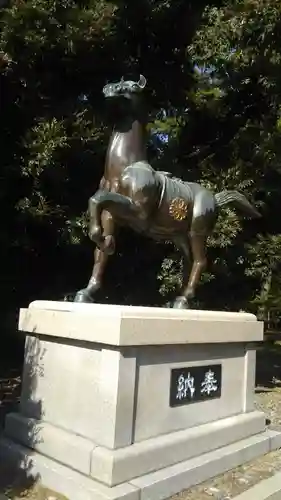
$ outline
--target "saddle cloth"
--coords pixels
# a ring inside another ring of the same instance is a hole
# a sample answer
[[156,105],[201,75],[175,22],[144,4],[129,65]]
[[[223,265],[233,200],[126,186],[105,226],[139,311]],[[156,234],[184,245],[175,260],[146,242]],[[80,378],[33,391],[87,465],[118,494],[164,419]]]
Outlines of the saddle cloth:
[[168,207],[169,215],[175,220],[179,221],[183,220],[187,217],[190,206],[193,201],[193,193],[189,185],[180,179],[173,177],[162,172],[155,172],[160,177],[160,181],[162,185],[162,192],[160,201],[159,206],[159,212],[164,206]]

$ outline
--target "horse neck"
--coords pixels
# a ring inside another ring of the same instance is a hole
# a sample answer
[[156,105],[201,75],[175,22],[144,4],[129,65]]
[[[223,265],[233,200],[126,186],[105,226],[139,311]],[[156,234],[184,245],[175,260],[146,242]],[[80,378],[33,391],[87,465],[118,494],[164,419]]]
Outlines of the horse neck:
[[115,127],[112,133],[108,149],[108,158],[114,157],[115,163],[118,157],[121,162],[127,165],[133,162],[147,159],[146,150],[146,129],[145,124],[138,120],[134,120],[130,125],[130,127],[118,126]]

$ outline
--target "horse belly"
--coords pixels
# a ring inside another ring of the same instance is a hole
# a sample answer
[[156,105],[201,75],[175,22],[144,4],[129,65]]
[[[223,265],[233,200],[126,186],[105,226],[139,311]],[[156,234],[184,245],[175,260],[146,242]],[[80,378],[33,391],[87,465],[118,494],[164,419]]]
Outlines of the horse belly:
[[166,210],[165,210],[155,216],[151,222],[147,235],[155,239],[170,239],[182,233],[187,233],[190,227],[191,223],[191,218],[189,214],[186,219],[182,220],[174,220]]

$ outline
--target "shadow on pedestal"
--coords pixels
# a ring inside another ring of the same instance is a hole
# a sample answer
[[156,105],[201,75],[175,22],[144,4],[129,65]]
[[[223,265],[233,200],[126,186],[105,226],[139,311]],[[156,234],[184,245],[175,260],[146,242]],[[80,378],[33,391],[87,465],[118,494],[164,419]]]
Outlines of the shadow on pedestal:
[[[8,439],[9,431],[9,415],[16,413],[20,406],[22,411],[27,415],[36,415],[39,420],[42,416],[42,405],[41,401],[36,399],[36,387],[38,377],[43,377],[44,373],[44,354],[37,343],[36,338],[29,337],[26,341],[25,350],[25,364],[23,370],[22,377],[24,381],[24,391],[20,400],[22,364],[19,360],[14,361],[11,368],[11,357],[1,361],[1,370],[0,387],[1,391],[0,422],[1,427],[5,427],[5,431],[1,431],[0,464],[0,492],[12,493],[19,497],[23,491],[34,486],[39,478],[33,472],[32,459],[25,454],[21,452],[21,444],[15,443],[12,450]],[[31,449],[40,441],[40,433],[30,421],[26,431],[26,439]],[[15,445],[19,452],[15,453]],[[24,408],[22,403],[24,399]]]

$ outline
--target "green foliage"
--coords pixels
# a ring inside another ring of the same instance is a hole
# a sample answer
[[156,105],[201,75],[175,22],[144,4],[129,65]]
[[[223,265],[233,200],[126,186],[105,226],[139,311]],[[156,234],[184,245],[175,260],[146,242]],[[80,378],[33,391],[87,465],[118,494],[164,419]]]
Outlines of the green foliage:
[[[217,143],[211,158],[211,170],[213,175],[220,176],[219,189],[235,186],[251,198],[255,198],[264,218],[258,225],[252,224],[257,232],[257,236],[240,222],[237,227],[227,216],[217,228],[228,245],[233,245],[234,252],[239,230],[239,239],[243,238],[243,254],[236,257],[244,262],[244,275],[252,280],[252,299],[254,304],[261,303],[265,298],[263,291],[268,282],[268,275],[273,272],[275,281],[279,283],[280,240],[279,235],[281,227],[277,214],[280,201],[280,142],[279,138],[280,94],[280,60],[281,55],[280,40],[281,7],[278,2],[270,1],[246,0],[228,2],[220,8],[211,6],[206,7],[201,25],[188,49],[195,63],[211,69],[210,86],[214,86],[214,80],[218,81],[221,92],[220,104],[216,106],[213,117]],[[225,239],[228,224],[233,230],[233,241]],[[239,244],[236,248],[241,252],[241,248]]]

